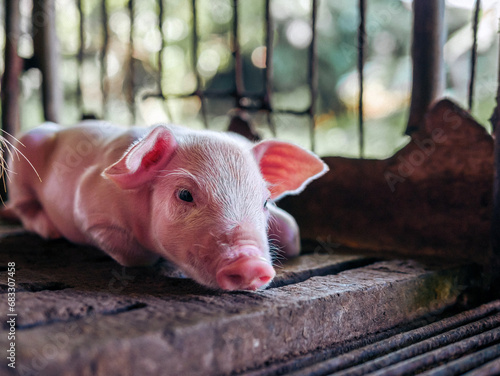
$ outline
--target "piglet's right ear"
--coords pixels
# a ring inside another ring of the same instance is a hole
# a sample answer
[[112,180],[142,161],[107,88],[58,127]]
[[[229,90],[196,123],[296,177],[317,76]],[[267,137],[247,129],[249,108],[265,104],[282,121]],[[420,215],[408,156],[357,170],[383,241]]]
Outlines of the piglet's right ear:
[[172,157],[174,152],[177,147],[177,143],[171,132],[166,128],[162,126],[158,126],[151,131],[148,135],[134,145],[115,163],[104,170],[102,175],[115,182],[121,189],[134,189],[146,183],[151,180],[156,176],[157,172],[165,167]]

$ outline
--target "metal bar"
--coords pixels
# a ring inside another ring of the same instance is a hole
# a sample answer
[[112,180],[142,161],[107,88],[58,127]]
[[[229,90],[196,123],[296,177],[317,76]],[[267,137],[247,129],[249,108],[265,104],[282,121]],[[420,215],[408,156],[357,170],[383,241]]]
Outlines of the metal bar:
[[500,358],[491,361],[473,371],[467,373],[462,376],[485,376],[496,375],[500,374]]
[[[130,23],[129,38],[129,70],[130,78],[128,94],[129,106],[132,116],[133,123],[135,123],[137,119],[135,97],[136,93],[135,82],[134,52],[134,35],[135,12],[134,13],[135,1],[133,0],[128,0],[128,6]],[[163,49],[163,36],[162,39],[162,47],[159,53],[159,66],[160,78],[161,76],[161,53]],[[162,16],[162,0],[159,0],[160,14],[160,20]],[[161,77],[159,88],[161,92]],[[160,24],[160,32],[161,30],[161,22]]]
[[[394,336],[364,347],[342,354],[342,355],[300,370],[290,375],[300,375],[307,374],[312,376],[317,375],[323,375],[353,367],[366,361],[392,353],[397,350],[407,348],[416,342],[423,341],[459,327],[470,324],[477,320],[487,319],[492,315],[500,311],[500,301],[496,301],[479,307],[419,328],[398,334]],[[499,319],[497,313],[497,325]]]
[[409,117],[405,134],[409,135],[422,126],[423,122],[424,116],[432,102],[441,94],[443,83],[443,60],[444,6],[445,8],[444,0],[429,1],[425,0],[413,0],[414,13],[412,55],[413,71],[412,94]]
[[[198,96],[202,94],[208,97],[233,97],[236,95],[234,89],[226,90],[222,90],[213,89],[209,90],[196,90],[188,93],[182,94],[164,94],[156,92],[151,92],[143,94],[143,99],[151,98],[151,97],[171,99],[180,99],[194,96]],[[262,99],[261,94],[249,92],[243,92],[242,95],[243,97],[252,99],[257,100]],[[307,109],[304,113],[308,113]],[[241,106],[245,106],[242,103]]]
[[364,55],[366,35],[365,21],[366,5],[366,0],[359,0],[359,16],[358,39],[358,58],[357,62],[358,78],[359,89],[358,108],[358,124],[359,150],[360,158],[363,158],[364,154],[364,107],[363,103],[364,85],[364,76],[363,72],[364,64]]
[[478,21],[481,3],[481,0],[476,0],[475,4],[475,8],[473,20],[473,44],[471,54],[470,77],[469,81],[468,96],[468,107],[469,111],[472,111],[473,104],[474,90],[477,56],[477,43]]
[[500,338],[500,329],[496,327],[500,326],[500,313],[496,315],[453,329],[443,334],[429,338],[419,342],[413,341],[414,343],[410,345],[383,356],[376,359],[346,370],[337,374],[338,376],[359,375],[378,371],[382,369],[386,371],[388,367],[395,365],[394,367],[399,367],[398,363],[405,361],[403,366],[408,368],[415,367],[419,368],[419,360],[426,364],[428,360],[422,360],[421,355],[459,341],[463,341],[467,338],[475,335],[480,336],[484,331],[496,328],[494,333],[486,332],[495,340]]
[[201,79],[199,74],[197,70],[198,48],[198,40],[197,15],[196,0],[192,0],[191,4],[192,6],[192,18],[193,16],[192,24],[193,22],[192,29],[192,66],[195,73],[197,85],[197,90],[200,90],[201,84]]
[[490,344],[496,341],[500,340],[500,328],[496,328],[469,338],[464,339],[458,344],[452,344],[418,356],[406,361],[387,368],[381,369],[380,371],[372,373],[373,376],[379,376],[391,374],[396,375],[414,375],[432,366],[463,355],[469,352],[477,350],[477,349]]
[[101,68],[100,72],[101,78],[102,105],[102,117],[105,118],[107,113],[108,86],[107,83],[107,62],[106,64],[107,53],[109,46],[108,14],[107,4],[107,0],[101,0],[101,18],[103,33],[103,43],[100,56],[100,60]]
[[208,123],[206,110],[204,100],[204,93],[201,89],[201,78],[199,73],[197,69],[198,53],[198,38],[197,15],[196,0],[192,0],[192,6],[193,26],[192,30],[193,34],[192,41],[192,63],[196,78],[196,94],[200,100],[202,116],[205,128],[209,129],[208,128]]
[[241,102],[242,95],[245,91],[244,83],[243,70],[243,64],[240,47],[239,40],[239,28],[238,5],[238,0],[233,0],[233,16],[232,45],[233,53],[235,64],[235,71],[234,75],[235,83],[235,104],[239,109]]
[[427,372],[421,373],[420,376],[451,376],[461,374],[470,370],[478,367],[493,359],[500,357],[500,344],[497,344],[481,350],[447,363],[441,366]]
[[[243,375],[248,376],[270,376],[281,375],[300,376],[304,375],[313,376],[324,376],[328,371],[323,371],[320,367],[316,368],[316,365],[325,363],[334,357],[343,357],[343,354],[349,354],[349,352],[387,339],[402,332],[402,327],[396,327],[385,331],[346,342],[339,343],[322,350],[317,350],[301,356],[299,355],[285,361],[272,364],[263,369],[248,372]],[[424,319],[419,319],[407,324],[404,328],[411,330],[422,326],[428,324],[428,321]]]
[[2,89],[0,93],[2,110],[2,122],[0,136],[0,205],[7,200],[7,189],[5,185],[7,178],[7,173],[5,157],[8,153],[8,147],[6,143],[1,141],[8,135],[4,131],[11,135],[16,135],[20,129],[20,115],[19,106],[20,84],[20,78],[23,66],[23,60],[18,56],[17,51],[20,34],[20,15],[19,0],[10,0],[5,2],[5,31],[4,70],[2,78]]
[[[213,90],[205,91],[201,92],[197,90],[196,91],[184,94],[167,95],[163,95],[159,93],[146,93],[140,98],[143,100],[150,98],[161,98],[165,100],[174,99],[180,99],[203,95],[206,98],[226,98],[229,96],[235,96],[234,90],[228,91],[220,90],[222,91]],[[302,111],[290,109],[273,109],[271,113],[279,114],[302,115],[306,116],[310,116],[309,108]],[[239,105],[241,109],[254,110],[260,110],[263,108],[262,105],[247,105],[243,103]],[[244,93],[243,97],[257,100],[262,99],[260,94],[250,93]]]
[[270,4],[270,0],[266,0],[265,5],[266,34],[266,38],[265,42],[266,46],[266,67],[264,81],[265,79],[265,92],[263,100],[263,107],[267,112],[267,118],[270,129],[274,138],[277,136],[276,129],[273,119],[271,115],[272,111],[271,103],[272,91],[273,68],[273,64],[272,62],[273,58],[274,46],[274,24],[273,19],[271,13]]
[[161,34],[161,44],[160,49],[158,53],[158,58],[159,80],[160,78],[159,85],[159,91],[162,96],[163,94],[162,80],[163,78],[163,63],[162,56],[165,46],[165,39],[163,35],[163,31],[164,11],[164,5],[163,0],[159,0],[158,4],[159,4],[158,24]]
[[60,122],[60,112],[63,100],[62,95],[62,87],[60,77],[59,44],[56,32],[55,17],[55,0],[37,0],[33,2],[32,18],[34,54],[37,60],[42,73],[42,77],[43,107],[45,120],[56,122]]
[[[143,94],[142,99],[154,98],[173,99],[181,99],[190,97],[203,95],[204,97],[219,98],[235,97],[237,95],[233,89],[227,90],[216,90],[212,89],[210,90],[196,90],[188,93],[182,94],[164,94],[156,92],[150,92]],[[253,100],[259,102],[263,102],[262,94],[257,93],[245,92],[242,93],[242,97]],[[256,105],[241,103],[239,107],[242,108],[248,108],[263,109],[263,104]],[[290,110],[291,111],[286,110],[282,112],[287,112],[304,114],[308,114],[309,110],[300,111]]]
[[[163,36],[163,26],[165,10],[166,7],[163,0],[159,0],[159,6],[158,23],[161,34],[161,44],[160,49],[158,53],[158,82],[159,94],[155,96],[164,99],[164,108],[167,116],[170,122],[174,122],[173,116],[168,103],[167,98],[164,94],[163,87],[163,73],[164,69],[163,60],[163,54],[166,44],[164,40],[168,38],[168,34]],[[143,96],[142,99],[144,99],[152,96]],[[192,68],[196,70],[196,67]]]
[[85,43],[85,18],[84,13],[82,7],[82,0],[77,0],[77,7],[79,15],[79,43],[77,56],[78,70],[78,79],[76,93],[78,106],[80,110],[81,115],[83,116],[84,110],[84,104],[83,100],[81,84],[81,80],[83,69],[83,63]]
[[[494,170],[493,193],[493,207],[491,231],[491,240],[492,248],[491,261],[488,266],[489,268],[489,272],[492,276],[490,286],[494,293],[498,295],[498,283],[500,283],[500,64],[498,70],[497,93],[496,100],[497,104],[490,120],[492,124],[494,136]],[[498,60],[500,63],[500,48]]]
[[311,21],[312,37],[309,49],[308,83],[311,97],[311,102],[308,111],[310,118],[310,132],[311,150],[315,151],[315,113],[318,89],[317,60],[317,39],[316,26],[317,16],[318,0],[312,0],[311,7]]
[[4,72],[2,78],[2,89],[0,94],[2,103],[2,130],[13,135],[17,134],[20,128],[19,113],[19,104],[20,84],[19,79],[22,72],[23,64],[23,60],[17,55],[18,44],[20,33],[20,17],[19,0],[13,0],[9,1],[5,1],[5,36],[6,34],[4,57]]

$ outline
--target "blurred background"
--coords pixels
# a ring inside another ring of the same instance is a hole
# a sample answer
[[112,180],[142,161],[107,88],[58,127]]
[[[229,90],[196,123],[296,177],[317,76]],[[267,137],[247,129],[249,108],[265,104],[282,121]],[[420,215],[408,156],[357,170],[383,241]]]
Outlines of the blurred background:
[[[56,0],[56,23],[61,55],[61,75],[64,91],[62,123],[71,124],[80,120],[83,112],[119,123],[147,125],[167,121],[202,129],[205,119],[211,129],[226,130],[229,123],[231,110],[236,106],[234,98],[225,96],[204,98],[204,115],[199,97],[193,94],[196,90],[231,91],[234,86],[233,0],[196,0],[198,44],[195,52],[193,48],[193,17],[192,2],[188,0],[164,0],[160,23],[158,0],[135,1],[131,13],[128,0],[106,0],[104,9],[102,0]],[[319,0],[316,27],[318,94],[314,110],[315,133],[310,134],[310,117],[278,112],[282,110],[305,111],[312,102],[308,82],[309,47],[312,39],[311,0],[271,0],[271,13],[274,24],[272,68],[273,75],[270,105],[276,112],[270,116],[278,137],[310,148],[314,136],[315,151],[321,155],[358,156],[358,113],[357,32],[359,21],[358,1],[349,0]],[[364,78],[365,156],[380,158],[389,156],[409,141],[404,134],[410,100],[412,68],[410,54],[413,17],[409,0],[368,0],[367,4]],[[466,108],[469,78],[474,0],[446,0],[446,38],[444,50],[446,77],[445,95]],[[478,54],[473,116],[490,130],[489,119],[495,106],[498,69],[498,6],[496,0],[482,0],[478,27]],[[265,0],[238,0],[238,38],[243,64],[242,68],[245,91],[261,95],[265,91],[266,46]],[[43,121],[40,71],[34,68],[26,70],[22,77],[21,125],[28,130]],[[18,53],[28,60],[33,54],[33,41],[30,35],[33,0],[21,0],[22,34]],[[265,137],[272,137],[267,112],[262,110],[248,113],[260,132]],[[131,94],[137,103],[134,112],[128,104]],[[3,52],[5,35],[0,35]],[[0,59],[0,71],[4,70],[4,62]],[[132,73],[134,89],[129,88]],[[0,13],[6,8],[2,0]],[[165,98],[155,96],[161,91]],[[80,3],[82,19],[78,9]]]

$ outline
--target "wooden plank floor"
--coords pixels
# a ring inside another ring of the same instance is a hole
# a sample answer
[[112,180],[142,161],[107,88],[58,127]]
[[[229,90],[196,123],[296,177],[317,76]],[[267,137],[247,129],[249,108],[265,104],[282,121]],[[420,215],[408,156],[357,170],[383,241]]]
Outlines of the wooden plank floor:
[[278,268],[278,275],[273,285],[265,291],[227,293],[208,290],[187,279],[180,278],[172,268],[165,263],[147,268],[124,268],[96,249],[74,245],[62,240],[46,242],[15,227],[0,226],[0,315],[1,321],[0,348],[5,355],[10,346],[8,316],[8,262],[16,262],[15,336],[15,371],[8,367],[4,355],[0,369],[0,374],[43,375],[223,375],[257,368],[274,361],[285,359],[323,347],[357,338],[402,324],[453,305],[478,276],[477,268],[450,264],[424,263],[411,260],[378,260],[364,256],[341,253],[341,249],[326,253],[317,245],[316,251],[285,263]]

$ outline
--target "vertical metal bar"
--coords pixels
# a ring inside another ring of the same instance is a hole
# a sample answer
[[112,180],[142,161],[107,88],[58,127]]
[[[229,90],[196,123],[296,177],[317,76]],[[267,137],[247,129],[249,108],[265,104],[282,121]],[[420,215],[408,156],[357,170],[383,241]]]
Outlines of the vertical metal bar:
[[235,63],[235,103],[236,107],[240,107],[240,101],[245,93],[243,74],[243,65],[239,41],[239,28],[238,5],[238,0],[233,0],[233,22],[232,45]]
[[358,39],[358,59],[357,63],[358,77],[359,88],[358,111],[358,123],[359,145],[359,150],[360,158],[363,158],[364,154],[364,106],[363,102],[364,86],[364,76],[363,72],[364,64],[364,55],[366,36],[365,20],[366,4],[366,0],[359,0],[359,16]]
[[441,94],[443,83],[443,62],[444,8],[445,4],[444,0],[436,0],[432,1],[424,0],[413,0],[414,13],[412,55],[413,69],[412,95],[408,122],[405,134],[409,135],[422,126],[424,116],[430,105]]
[[193,16],[192,24],[193,22],[192,29],[192,65],[195,72],[197,85],[197,91],[201,86],[201,79],[199,74],[197,70],[198,48],[198,40],[197,19],[197,15],[196,0],[192,0],[192,18]]
[[311,149],[315,151],[315,113],[318,88],[317,61],[317,44],[316,42],[317,38],[316,28],[318,0],[312,0],[311,7],[311,21],[312,37],[309,49],[309,59],[308,82],[311,98],[311,102],[308,111],[310,118],[310,133]]
[[[135,98],[136,94],[135,81],[134,53],[134,29],[135,15],[134,11],[135,1],[133,0],[128,0],[128,6],[130,23],[129,38],[129,71],[130,77],[128,97],[129,105],[132,117],[132,122],[135,123],[137,119]],[[160,14],[162,11],[162,0],[159,1],[160,7]],[[161,64],[161,52],[160,50],[159,60],[159,64]],[[161,89],[161,79],[160,81],[160,91]],[[163,37],[162,39],[162,48],[163,46]],[[160,78],[161,76],[161,68],[160,70]],[[160,25],[160,32],[161,30],[161,23]]]
[[101,71],[100,69],[101,81],[102,103],[102,117],[106,119],[107,111],[108,88],[107,81],[107,53],[109,45],[108,15],[107,2],[106,0],[101,0],[101,19],[103,34],[103,43],[100,55]]
[[20,17],[19,0],[5,1],[5,32],[6,38],[5,42],[4,61],[5,68],[2,78],[1,103],[2,101],[2,130],[3,130],[13,135],[17,133],[20,127],[19,114],[19,104],[20,84],[19,80],[23,66],[23,62],[17,53],[19,37],[20,37]]
[[492,262],[488,264],[492,275],[491,288],[495,295],[498,295],[498,286],[500,282],[500,51],[499,49],[498,63],[499,61],[498,69],[496,107],[490,120],[493,126],[494,140],[494,163],[493,202],[492,225],[491,232],[492,256]]
[[[22,72],[23,62],[17,53],[18,44],[20,33],[20,17],[19,0],[7,0],[5,3],[5,34],[6,38],[5,42],[4,59],[5,66],[2,78],[2,89],[0,93],[2,110],[2,122],[1,129],[6,132],[12,135],[17,134],[20,128],[19,112],[19,104],[20,84],[19,79]],[[7,174],[4,157],[7,153],[7,146],[0,142],[0,181],[0,204],[7,200],[7,193],[5,185]],[[0,140],[7,135],[2,132],[0,132]]]
[[85,40],[85,35],[84,37],[85,29],[85,18],[82,7],[82,0],[77,0],[77,7],[79,15],[79,44],[77,56],[78,70],[78,77],[76,93],[78,105],[81,114],[83,117],[84,109],[84,104],[82,95],[81,80],[83,68],[83,64]]
[[[169,36],[163,34],[163,26],[165,10],[165,5],[163,0],[159,0],[159,5],[158,24],[160,29],[161,35],[161,44],[160,49],[158,53],[158,70],[159,80],[158,84],[159,94],[160,98],[163,98],[164,102],[164,108],[167,116],[170,122],[174,122],[173,116],[168,103],[167,98],[163,90],[163,72],[164,68],[163,61],[163,54],[166,44],[165,40]],[[193,68],[196,69],[196,67]]]
[[468,92],[468,107],[469,111],[472,111],[473,104],[474,90],[475,77],[476,71],[477,49],[477,41],[478,21],[481,3],[481,0],[476,0],[475,5],[475,9],[473,19],[473,44],[471,54],[470,76]]
[[265,42],[266,46],[266,57],[265,86],[265,93],[263,101],[263,106],[266,111],[267,109],[267,118],[270,129],[272,133],[273,137],[276,137],[276,128],[271,114],[272,112],[271,102],[272,90],[273,66],[273,58],[274,42],[274,25],[270,7],[270,0],[266,0],[265,5],[266,34],[266,38]]
[[163,31],[164,9],[164,5],[163,0],[159,0],[159,7],[158,24],[161,34],[161,44],[160,49],[158,53],[158,65],[160,82],[159,83],[159,92],[162,97],[163,97],[163,89],[162,85],[163,71],[163,63],[162,56],[165,46],[165,40],[163,36]]
[[42,83],[44,117],[48,121],[59,122],[60,118],[60,112],[62,105],[62,88],[60,76],[60,58],[58,38],[57,39],[55,20],[55,0],[37,0],[33,2],[32,16],[34,47],[34,53],[39,63],[43,78]]
[[205,128],[208,128],[208,123],[205,105],[204,102],[204,94],[201,88],[201,78],[199,73],[197,69],[198,53],[198,38],[197,15],[196,0],[192,0],[192,6],[193,26],[192,49],[192,62],[193,68],[195,72],[196,78],[196,93],[200,100],[201,106],[202,117],[204,124]]

